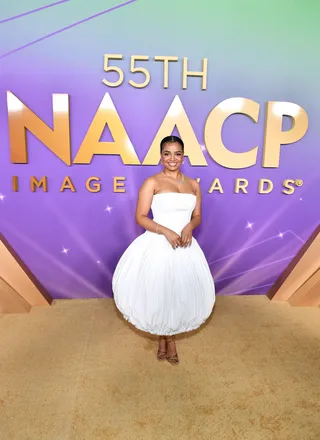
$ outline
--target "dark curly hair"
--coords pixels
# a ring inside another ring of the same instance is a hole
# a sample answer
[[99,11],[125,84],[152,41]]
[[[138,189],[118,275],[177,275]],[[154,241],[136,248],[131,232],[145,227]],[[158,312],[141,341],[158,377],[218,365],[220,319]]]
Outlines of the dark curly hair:
[[177,136],[171,135],[172,136],[168,136],[164,138],[163,138],[160,144],[160,152],[162,153],[163,150],[165,145],[169,143],[178,143],[180,144],[182,148],[182,152],[184,152],[184,144],[182,140]]

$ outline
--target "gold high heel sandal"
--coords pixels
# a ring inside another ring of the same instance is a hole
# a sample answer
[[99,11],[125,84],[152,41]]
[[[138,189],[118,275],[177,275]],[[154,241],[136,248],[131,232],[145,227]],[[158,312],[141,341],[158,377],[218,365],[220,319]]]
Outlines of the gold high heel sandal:
[[[166,359],[171,365],[175,365],[179,364],[179,360],[177,352],[175,354],[171,355],[167,355]],[[170,337],[167,337],[167,343],[175,341],[175,337],[174,335]]]

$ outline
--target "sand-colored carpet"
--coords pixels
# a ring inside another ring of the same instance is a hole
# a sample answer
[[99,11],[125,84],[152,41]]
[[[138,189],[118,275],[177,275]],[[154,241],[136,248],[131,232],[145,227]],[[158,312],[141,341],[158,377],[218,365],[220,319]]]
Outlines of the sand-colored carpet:
[[52,308],[32,310],[30,314],[18,315],[2,315],[0,319],[0,439],[6,440],[226,440],[320,440],[320,308],[294,308],[282,303],[271,303],[266,297],[218,297],[214,313],[205,326],[199,330],[176,338],[181,362],[178,367],[155,360],[156,339],[134,329],[119,316],[111,299],[57,301]]

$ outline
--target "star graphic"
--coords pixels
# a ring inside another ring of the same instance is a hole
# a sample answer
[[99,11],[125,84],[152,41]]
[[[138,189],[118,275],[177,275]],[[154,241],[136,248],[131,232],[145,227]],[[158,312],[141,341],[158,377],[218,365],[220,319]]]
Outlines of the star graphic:
[[252,229],[254,223],[250,223],[248,220],[246,228],[247,229],[253,230]]
[[280,232],[278,235],[278,237],[282,239],[284,235],[284,233]]
[[70,250],[71,249],[64,248],[63,246],[63,249],[61,253],[65,254],[66,256]]
[[3,203],[4,203],[4,199],[6,196],[0,193],[0,199],[2,202]]
[[202,151],[206,151],[206,147],[204,145],[200,145]]
[[113,208],[111,206],[110,208],[108,204],[104,211],[108,211],[110,213]]

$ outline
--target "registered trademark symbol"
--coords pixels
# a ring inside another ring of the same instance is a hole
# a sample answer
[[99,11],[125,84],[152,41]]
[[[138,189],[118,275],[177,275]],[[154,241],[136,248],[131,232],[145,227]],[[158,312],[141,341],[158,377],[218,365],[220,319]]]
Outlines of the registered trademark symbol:
[[296,179],[295,181],[295,185],[299,187],[301,187],[303,184],[304,183],[303,180],[300,179]]

